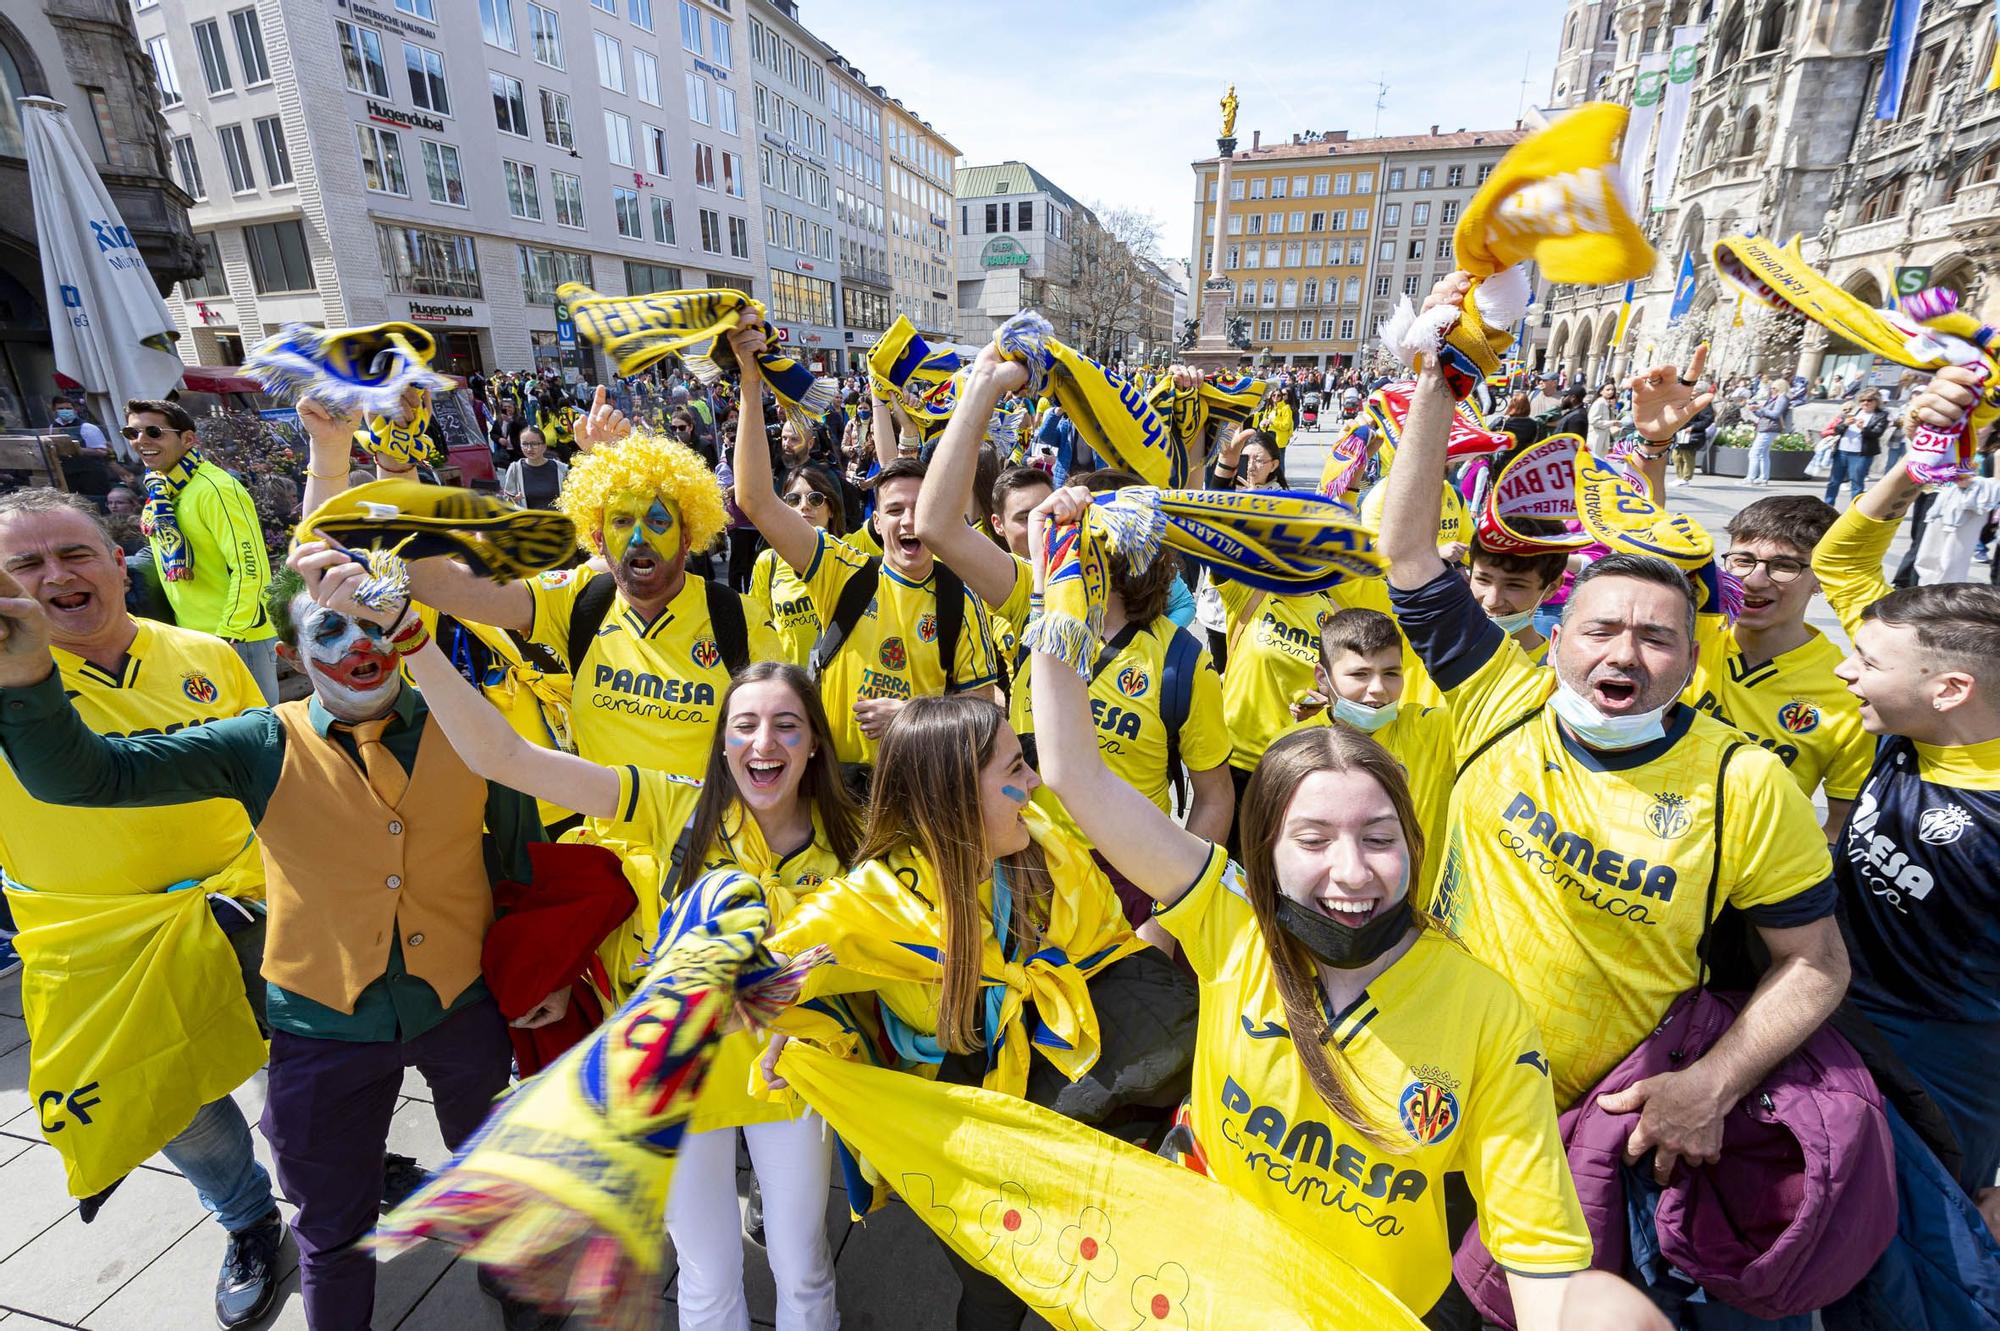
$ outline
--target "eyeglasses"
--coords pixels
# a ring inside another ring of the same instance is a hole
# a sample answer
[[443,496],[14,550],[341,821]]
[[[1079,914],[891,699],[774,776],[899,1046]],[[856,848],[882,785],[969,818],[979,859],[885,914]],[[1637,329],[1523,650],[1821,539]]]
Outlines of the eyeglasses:
[[136,441],[142,436],[150,440],[156,440],[168,434],[179,434],[183,431],[169,427],[161,427],[149,425],[141,427],[128,426],[121,429],[121,434],[129,441]]
[[783,497],[785,503],[790,506],[797,507],[820,507],[826,505],[827,499],[825,495],[817,491],[808,491],[802,495],[794,493],[786,493]]
[[1740,579],[1749,577],[1761,564],[1772,582],[1783,585],[1793,581],[1810,568],[1809,562],[1789,557],[1760,558],[1745,552],[1727,552],[1719,560],[1724,569]]

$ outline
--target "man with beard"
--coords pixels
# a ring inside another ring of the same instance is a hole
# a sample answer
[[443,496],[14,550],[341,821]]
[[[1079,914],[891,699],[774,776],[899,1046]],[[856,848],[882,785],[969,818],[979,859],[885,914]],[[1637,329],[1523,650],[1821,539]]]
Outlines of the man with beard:
[[[1653,556],[1609,554],[1580,572],[1551,641],[1550,668],[1535,667],[1438,556],[1435,543],[1452,400],[1434,362],[1421,370],[1386,499],[1381,535],[1395,615],[1445,697],[1461,762],[1447,818],[1446,858],[1434,908],[1476,955],[1509,979],[1538,1019],[1558,1107],[1574,1104],[1652,1030],[1674,999],[1699,981],[1701,939],[1722,904],[1736,905],[1767,945],[1772,965],[1733,1026],[1702,1059],[1598,1101],[1611,1112],[1638,1112],[1627,1158],[1653,1153],[1652,1173],[1664,1185],[1679,1159],[1702,1165],[1719,1159],[1726,1113],[1835,1009],[1848,982],[1847,958],[1835,920],[1831,862],[1809,801],[1775,755],[1678,700],[1696,665],[1696,595],[1685,573]],[[1703,404],[1673,366],[1633,380],[1635,421],[1646,440],[1667,441]],[[1426,306],[1464,298],[1464,273],[1440,281]]]
[[[91,732],[70,703],[49,652],[50,620],[41,606],[0,573],[0,746],[29,795],[53,804],[152,809],[226,799],[241,806],[261,848],[270,911],[262,967],[272,1036],[263,1132],[273,1149],[281,1187],[299,1209],[294,1219],[307,1321],[313,1331],[364,1331],[374,1308],[375,1263],[362,1241],[377,1219],[387,1135],[408,1067],[425,1075],[444,1144],[455,1150],[469,1137],[509,1078],[511,1051],[504,1021],[481,976],[481,947],[494,916],[492,880],[530,878],[526,843],[542,834],[530,801],[471,774],[397,667],[400,654],[420,647],[429,635],[413,612],[388,631],[313,603],[295,573],[273,581],[265,603],[284,658],[311,682],[312,697],[144,738],[108,738]],[[530,1027],[557,1019],[568,1001],[566,984],[518,1023]],[[530,1313],[503,1301],[510,1326],[537,1326]]]
[[[96,1086],[82,1114],[44,1104],[38,1119],[48,1141],[70,1160],[82,1160],[92,1137],[110,1137],[117,1164],[72,1166],[90,1217],[131,1164],[159,1149],[192,1185],[229,1238],[214,1298],[217,1321],[226,1330],[260,1320],[275,1300],[282,1226],[268,1175],[254,1157],[248,1122],[230,1092],[264,1060],[255,1017],[262,1015],[263,871],[242,808],[224,801],[112,812],[63,808],[36,800],[0,765],[0,861],[22,930],[23,992],[31,1045],[30,1088],[47,1089],[51,1073],[81,1049],[96,1050],[58,1086]],[[205,633],[132,617],[124,608],[125,559],[85,501],[47,488],[0,494],[0,567],[43,609],[59,683],[86,724],[101,735],[158,734],[262,707],[256,681],[226,642]],[[181,1021],[176,1030],[164,1010],[138,1015],[151,1029],[127,1046],[117,1038],[118,1016],[103,1011],[110,993],[144,994]],[[145,1066],[182,1036],[177,1077],[155,1078]],[[143,910],[152,916],[140,932],[125,927]],[[246,989],[214,983],[241,973]]]

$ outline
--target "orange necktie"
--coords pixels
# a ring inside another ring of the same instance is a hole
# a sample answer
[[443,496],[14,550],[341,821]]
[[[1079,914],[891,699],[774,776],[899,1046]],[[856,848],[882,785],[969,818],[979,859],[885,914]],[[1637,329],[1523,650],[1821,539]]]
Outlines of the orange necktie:
[[391,718],[387,716],[350,725],[349,729],[356,743],[370,785],[382,800],[393,807],[399,803],[409,786],[409,775],[382,741],[382,736]]

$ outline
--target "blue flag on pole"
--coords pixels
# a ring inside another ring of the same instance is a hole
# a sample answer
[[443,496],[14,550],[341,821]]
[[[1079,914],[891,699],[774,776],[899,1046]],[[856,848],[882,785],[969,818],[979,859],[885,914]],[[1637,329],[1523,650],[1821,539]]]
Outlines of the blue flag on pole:
[[1686,315],[1693,303],[1697,287],[1694,261],[1691,249],[1686,249],[1683,254],[1676,282],[1674,295],[1669,315],[1669,325],[1673,324]]
[[1894,120],[1899,114],[1920,22],[1923,0],[1893,0],[1885,64],[1876,99],[1875,118],[1879,120]]

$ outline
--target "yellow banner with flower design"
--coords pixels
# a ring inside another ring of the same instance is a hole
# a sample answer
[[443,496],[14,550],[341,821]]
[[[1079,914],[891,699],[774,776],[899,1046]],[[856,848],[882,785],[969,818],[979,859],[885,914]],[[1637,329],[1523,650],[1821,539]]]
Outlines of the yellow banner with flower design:
[[1057,1331],[1151,1331],[1160,1328],[1365,1328],[1371,1331],[1421,1331],[1419,1319],[1347,1260],[1215,1181],[1019,1098],[850,1062],[795,1040],[780,1057],[779,1073],[956,1253],[1002,1281]]

